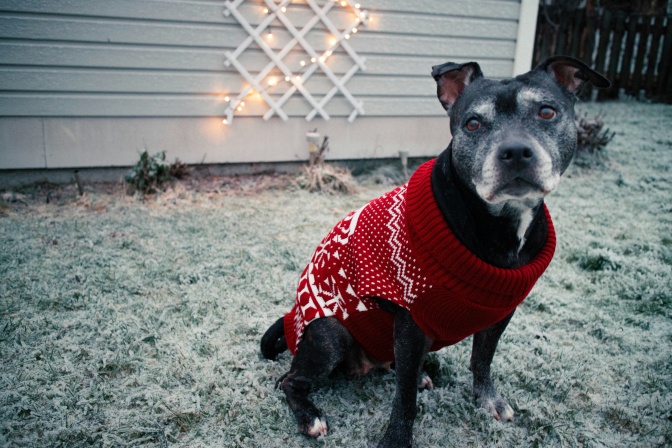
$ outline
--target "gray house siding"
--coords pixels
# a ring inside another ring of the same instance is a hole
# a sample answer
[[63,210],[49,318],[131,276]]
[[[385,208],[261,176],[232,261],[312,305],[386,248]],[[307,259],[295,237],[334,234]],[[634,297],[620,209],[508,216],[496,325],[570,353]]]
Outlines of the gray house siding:
[[[224,96],[234,96],[248,84],[234,68],[224,66],[224,51],[233,51],[247,35],[235,18],[225,16],[222,0],[58,0],[0,0],[0,169],[132,165],[137,159],[137,152],[145,148],[151,151],[167,150],[168,156],[192,163],[227,163],[283,161],[306,158],[305,131],[316,127],[330,138],[332,159],[394,157],[403,149],[417,156],[436,155],[448,141],[447,119],[435,96],[434,83],[429,74],[432,65],[447,61],[478,60],[487,76],[501,77],[512,76],[516,62],[530,65],[519,51],[521,14],[525,15],[526,3],[512,0],[468,1],[425,0],[421,1],[381,0],[361,1],[374,20],[348,42],[366,61],[366,71],[358,72],[346,85],[356,99],[362,101],[366,114],[349,123],[346,119],[353,107],[342,97],[337,96],[325,106],[332,119],[304,120],[312,108],[302,97],[295,96],[282,107],[291,119],[285,122],[275,116],[266,122],[260,117],[269,109],[261,99],[251,100],[230,127],[221,122],[226,106]],[[249,71],[260,71],[269,60],[254,44],[239,58]],[[324,76],[315,75],[305,85],[317,97],[326,94],[333,84]],[[248,1],[241,8],[253,24],[263,19],[263,1]],[[306,5],[298,1],[290,6],[292,20],[302,26],[313,14]],[[275,50],[280,48],[292,37],[279,26],[273,28]],[[341,75],[351,67],[353,61],[336,56],[330,68]],[[321,46],[329,34],[318,27],[306,37],[315,47]],[[352,19],[347,11],[336,7],[329,17],[338,22]],[[285,58],[291,67],[307,56],[297,48]]]

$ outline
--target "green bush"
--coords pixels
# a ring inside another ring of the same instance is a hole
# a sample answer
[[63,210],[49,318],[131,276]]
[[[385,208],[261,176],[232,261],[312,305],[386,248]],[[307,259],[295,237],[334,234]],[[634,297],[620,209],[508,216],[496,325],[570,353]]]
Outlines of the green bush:
[[165,182],[171,179],[170,170],[170,164],[165,160],[166,156],[164,151],[157,153],[150,157],[146,150],[141,153],[139,162],[129,170],[124,179],[128,184],[128,193],[133,194],[138,191],[144,194],[150,194],[160,190]]

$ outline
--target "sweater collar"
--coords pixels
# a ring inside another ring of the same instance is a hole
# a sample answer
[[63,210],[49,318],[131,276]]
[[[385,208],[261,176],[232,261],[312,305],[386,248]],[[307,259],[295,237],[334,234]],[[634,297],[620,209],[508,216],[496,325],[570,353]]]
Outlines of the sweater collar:
[[556,239],[551,217],[545,205],[544,210],[548,228],[548,235],[544,245],[529,263],[514,269],[500,268],[486,263],[477,257],[460,242],[448,226],[433,196],[431,181],[431,174],[437,159],[432,159],[418,168],[409,181],[407,193],[407,219],[411,241],[419,256],[418,260],[432,277],[437,278],[448,276],[467,283],[473,287],[509,296],[525,296],[548,266],[554,254]]

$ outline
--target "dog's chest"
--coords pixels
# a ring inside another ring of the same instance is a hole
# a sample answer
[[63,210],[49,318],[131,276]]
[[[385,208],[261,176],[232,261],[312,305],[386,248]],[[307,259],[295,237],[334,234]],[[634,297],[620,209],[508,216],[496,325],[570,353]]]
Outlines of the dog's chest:
[[337,318],[373,358],[383,361],[391,359],[393,316],[379,307],[376,298],[388,301],[409,311],[415,322],[425,334],[436,342],[433,349],[452,344],[500,320],[509,314],[522,301],[550,261],[552,244],[543,259],[531,266],[508,270],[487,265],[466,249],[451,232],[434,200],[429,174],[433,165],[429,162],[415,173],[408,186],[402,186],[375,200],[344,218],[320,243],[299,281],[296,302],[288,320],[294,325],[293,337],[287,339],[290,348],[300,340],[307,325],[315,319],[329,317]]

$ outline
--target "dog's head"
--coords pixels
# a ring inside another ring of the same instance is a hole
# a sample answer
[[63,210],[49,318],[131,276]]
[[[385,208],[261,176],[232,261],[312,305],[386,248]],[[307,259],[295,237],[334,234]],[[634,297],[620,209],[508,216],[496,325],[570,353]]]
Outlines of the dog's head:
[[452,162],[459,179],[489,205],[496,206],[517,201],[535,203],[557,187],[560,177],[572,160],[577,146],[574,105],[576,97],[586,82],[592,82],[596,87],[604,88],[610,85],[608,80],[581,62],[572,58],[559,56],[548,59],[530,72],[510,79],[494,80],[484,78],[479,65],[474,62],[462,64],[448,63],[433,67],[432,75],[436,81],[438,98],[449,115],[452,135]]

